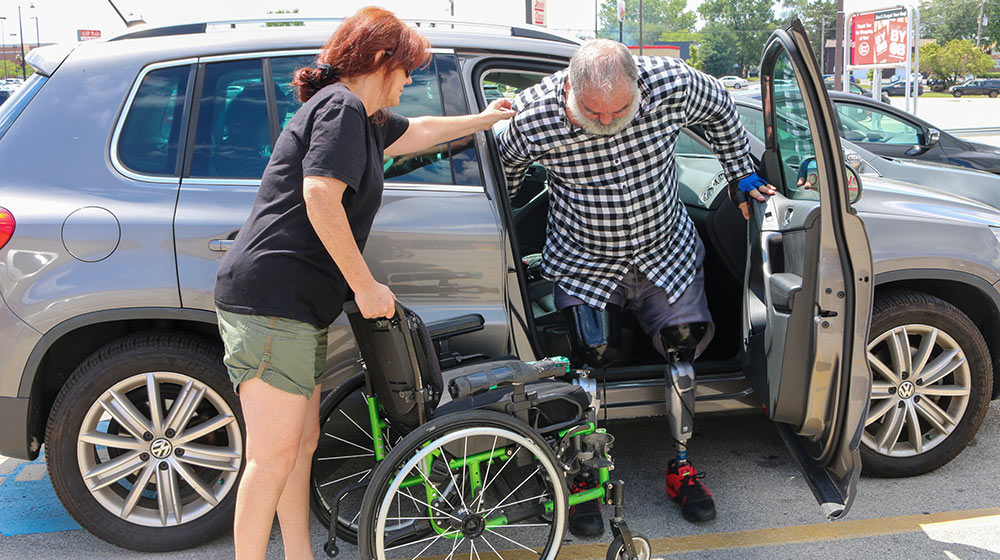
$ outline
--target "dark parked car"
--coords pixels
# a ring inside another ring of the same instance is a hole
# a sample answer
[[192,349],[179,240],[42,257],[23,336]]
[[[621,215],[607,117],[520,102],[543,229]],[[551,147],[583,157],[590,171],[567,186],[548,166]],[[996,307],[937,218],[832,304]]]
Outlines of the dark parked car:
[[[849,85],[849,91],[854,94],[867,96],[867,97],[871,98],[871,90],[867,88],[864,88],[852,82]],[[890,99],[888,93],[883,90],[880,95],[880,99],[883,103],[890,104]],[[834,88],[834,81],[831,79],[826,79],[825,83],[827,90],[836,91]]]
[[996,98],[1000,93],[1000,79],[976,79],[970,80],[963,84],[952,86],[949,90],[954,97],[961,97],[964,95],[987,95],[992,98]]
[[889,157],[906,158],[956,165],[1000,174],[1000,148],[960,139],[909,113],[875,101],[868,97],[837,92],[830,92],[830,97],[836,108],[841,127],[841,134],[844,138],[862,146],[872,152]]
[[[291,82],[294,69],[311,63],[331,31],[317,26],[243,29],[196,24],[134,31],[116,39],[34,49],[27,59],[37,71],[0,110],[0,161],[18,161],[0,176],[0,338],[5,344],[0,369],[0,455],[35,459],[44,443],[53,487],[71,514],[86,529],[120,546],[159,551],[189,547],[230,531],[245,432],[238,401],[224,370],[212,296],[219,259],[247,217],[274,140],[297,107]],[[727,195],[720,161],[692,131],[676,147],[679,195],[705,244],[706,293],[718,332],[694,369],[699,379],[695,413],[765,413],[774,421],[830,517],[842,516],[852,503],[862,458],[869,472],[893,476],[923,473],[949,462],[972,440],[995,393],[991,347],[1000,347],[1000,210],[915,186],[866,176],[857,199],[848,195],[854,173],[846,168],[832,109],[800,23],[773,33],[762,56],[763,116],[753,155],[779,190],[746,223]],[[375,277],[430,322],[474,312],[484,317],[484,329],[453,340],[453,352],[532,359],[570,353],[567,319],[552,306],[552,285],[527,267],[544,242],[549,195],[547,170],[535,166],[514,200],[509,200],[494,137],[486,131],[424,153],[387,160],[385,193],[365,254]],[[565,67],[577,44],[533,29],[491,27],[466,33],[440,27],[426,32],[436,51],[429,65],[414,72],[397,108],[403,115],[464,114],[485,108],[488,84],[513,95]],[[603,372],[602,405],[611,419],[664,415],[664,363],[635,321],[622,325],[623,359]],[[346,318],[331,325],[325,388],[335,388],[359,372],[358,350]],[[317,453],[313,498],[362,473],[343,470],[332,439],[322,438]],[[798,187],[799,171],[815,168],[819,190]],[[234,147],[246,158],[233,166]]]
[[[906,82],[903,80],[897,80],[881,87],[882,93],[892,96],[904,96],[906,91]],[[918,96],[923,94],[923,85],[916,81],[911,82],[911,91],[915,91]]]
[[2,88],[0,88],[0,105],[10,97],[12,92],[8,89]]

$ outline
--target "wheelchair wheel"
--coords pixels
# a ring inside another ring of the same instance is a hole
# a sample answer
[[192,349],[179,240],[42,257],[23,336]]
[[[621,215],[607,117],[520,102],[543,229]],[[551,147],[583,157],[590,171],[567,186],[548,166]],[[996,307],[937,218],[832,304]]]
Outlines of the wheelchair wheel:
[[[351,378],[323,398],[320,410],[321,435],[313,458],[310,482],[310,502],[314,513],[324,526],[329,527],[331,512],[331,505],[338,491],[352,484],[369,480],[376,463],[363,374],[359,374]],[[353,544],[357,544],[357,532],[364,489],[360,489],[347,495],[341,502],[338,513],[337,536]],[[402,438],[391,426],[386,432],[386,447],[390,449]]]
[[[510,416],[491,411],[469,410],[437,418],[414,431],[401,441],[375,470],[362,504],[359,547],[362,558],[413,558],[428,555],[443,555],[451,557],[490,557],[521,556],[530,551],[530,557],[555,559],[565,532],[568,514],[566,485],[561,469],[548,444],[526,424]],[[391,528],[406,523],[410,524],[400,529]]]

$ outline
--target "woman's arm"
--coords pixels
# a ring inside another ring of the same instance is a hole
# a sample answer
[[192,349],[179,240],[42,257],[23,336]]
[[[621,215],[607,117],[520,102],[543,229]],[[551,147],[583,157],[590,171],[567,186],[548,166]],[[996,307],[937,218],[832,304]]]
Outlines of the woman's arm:
[[363,316],[367,318],[392,317],[395,309],[394,296],[388,287],[375,281],[356,243],[341,200],[348,185],[342,181],[331,178],[315,176],[304,177],[303,192],[308,217],[314,229],[355,295],[355,300]]
[[483,112],[477,114],[451,117],[429,116],[412,118],[405,133],[385,150],[385,155],[392,156],[414,152],[489,128],[499,120],[510,118],[514,115],[510,102],[507,98],[493,101]]

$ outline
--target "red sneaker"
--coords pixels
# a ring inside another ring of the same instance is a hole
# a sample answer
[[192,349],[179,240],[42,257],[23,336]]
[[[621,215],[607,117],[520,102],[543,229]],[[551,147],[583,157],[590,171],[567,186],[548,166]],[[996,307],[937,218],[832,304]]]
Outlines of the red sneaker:
[[676,459],[672,459],[668,464],[666,475],[666,490],[669,497],[674,501],[680,504],[682,514],[685,519],[692,522],[713,520],[716,516],[713,496],[701,481],[706,473],[700,473],[690,464],[679,466]]
[[[603,534],[604,521],[600,509],[599,500],[595,499],[569,507],[569,529],[572,534],[579,537],[594,537]],[[595,487],[596,483],[592,477],[578,477],[570,487],[570,492],[574,494]]]

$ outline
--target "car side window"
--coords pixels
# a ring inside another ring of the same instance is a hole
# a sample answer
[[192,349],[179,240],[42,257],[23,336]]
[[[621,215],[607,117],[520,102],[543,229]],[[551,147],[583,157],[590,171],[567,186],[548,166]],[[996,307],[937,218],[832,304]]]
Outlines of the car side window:
[[267,104],[260,59],[247,59],[206,64],[200,101],[191,170],[191,176],[259,179],[270,157],[273,145],[269,125]]
[[[419,152],[384,158],[384,176],[387,183],[407,182],[412,183],[455,184],[452,172],[451,154],[460,152],[473,145],[474,136],[469,136],[449,143],[439,144]],[[433,57],[427,66],[416,69],[411,75],[412,83],[405,87],[401,96],[399,105],[393,108],[393,111],[406,117],[433,116],[440,116],[445,114],[436,62]]]
[[765,134],[763,114],[760,109],[740,105],[736,105],[737,111],[741,119],[743,125],[747,132],[762,142],[764,142]]
[[836,102],[835,105],[841,125],[841,136],[850,141],[912,146],[921,143],[921,129],[887,112],[848,102]]
[[152,175],[176,175],[177,169],[179,142],[181,137],[182,119],[191,66],[185,65],[154,70],[144,76],[124,122],[117,145],[117,155],[120,162],[132,171]]
[[781,52],[775,61],[773,86],[775,131],[777,142],[776,150],[781,163],[782,181],[776,185],[787,197],[797,199],[818,200],[817,182],[813,176],[815,167],[815,148],[809,124],[805,101],[799,88],[795,70],[787,52]]
[[285,127],[302,104],[298,97],[298,88],[292,84],[295,72],[301,68],[314,65],[315,56],[311,55],[276,57],[270,59],[272,79],[275,89],[282,94],[278,97],[285,102],[278,107],[277,116],[280,129]]

